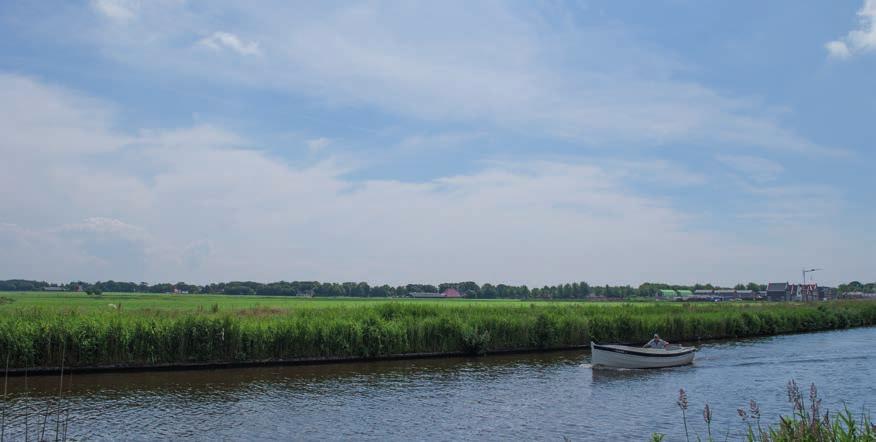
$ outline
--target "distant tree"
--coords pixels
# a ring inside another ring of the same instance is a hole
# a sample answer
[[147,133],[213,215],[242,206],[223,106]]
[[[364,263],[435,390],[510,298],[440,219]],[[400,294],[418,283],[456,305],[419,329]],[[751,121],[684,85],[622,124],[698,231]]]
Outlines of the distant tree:
[[864,285],[858,281],[852,281],[846,284],[841,284],[837,287],[838,293],[843,293],[863,291]]
[[371,289],[370,294],[371,297],[395,297],[395,288],[385,284],[381,286],[376,286]]

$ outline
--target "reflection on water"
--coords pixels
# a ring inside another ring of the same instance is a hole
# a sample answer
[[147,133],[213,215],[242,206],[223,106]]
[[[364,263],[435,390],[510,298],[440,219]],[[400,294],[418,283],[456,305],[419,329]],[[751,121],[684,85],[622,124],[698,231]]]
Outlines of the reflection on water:
[[661,369],[617,369],[600,367],[592,370],[591,376],[594,383],[626,382],[631,381],[647,381],[664,375],[663,371],[670,371],[677,372],[692,368],[688,366],[686,367],[680,367]]
[[[646,439],[654,430],[681,437],[680,414],[674,402],[679,388],[686,388],[693,410],[709,402],[715,416],[714,428],[732,435],[743,429],[734,410],[755,398],[769,421],[788,411],[784,393],[785,382],[794,377],[800,384],[817,383],[827,406],[836,409],[844,399],[852,409],[876,407],[876,353],[871,348],[876,336],[875,328],[709,344],[701,347],[693,366],[659,370],[592,370],[587,352],[574,352],[470,358],[435,359],[312,366],[165,372],[75,375],[63,395],[61,422],[68,422],[68,435],[74,439],[102,440],[207,439],[247,440],[330,439],[382,440],[513,439],[588,439],[593,440]],[[25,413],[33,436],[35,418],[43,419],[46,402],[57,399],[58,377],[31,377],[25,390],[23,378],[11,378],[7,433],[15,440],[23,438]],[[52,402],[46,425],[53,429],[57,403]],[[693,418],[692,427],[702,430],[700,422]]]

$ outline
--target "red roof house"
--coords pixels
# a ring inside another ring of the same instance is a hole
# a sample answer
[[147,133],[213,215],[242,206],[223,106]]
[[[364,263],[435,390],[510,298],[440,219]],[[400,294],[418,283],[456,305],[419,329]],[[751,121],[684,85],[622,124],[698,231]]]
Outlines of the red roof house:
[[442,292],[443,297],[448,298],[458,298],[462,297],[461,293],[456,289],[454,288],[448,288]]

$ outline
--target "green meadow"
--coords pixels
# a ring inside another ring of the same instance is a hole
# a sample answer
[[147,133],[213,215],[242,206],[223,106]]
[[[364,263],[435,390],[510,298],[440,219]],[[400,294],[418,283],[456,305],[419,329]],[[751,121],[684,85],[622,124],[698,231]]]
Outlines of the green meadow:
[[77,293],[8,292],[0,294],[0,358],[8,359],[10,368],[91,367],[118,367],[210,363],[338,359],[343,358],[375,358],[407,354],[480,354],[498,351],[566,348],[588,344],[592,340],[604,342],[644,342],[655,331],[671,341],[694,342],[698,340],[758,336],[876,325],[876,301],[838,301],[814,303],[551,302],[545,301],[444,299],[436,300],[393,299],[344,299],[203,295],[105,294],[96,297]]
[[[0,292],[0,312],[30,307],[42,307],[61,310],[72,309],[79,311],[94,311],[113,310],[120,306],[124,310],[164,310],[171,311],[202,310],[212,308],[217,305],[222,309],[237,310],[259,308],[299,309],[365,306],[370,306],[386,303],[405,303],[447,305],[462,304],[482,304],[516,306],[521,307],[529,305],[523,301],[517,300],[485,299],[430,299],[390,298],[313,298],[282,296],[228,295],[184,295],[137,293],[104,293],[99,296],[91,296],[81,292]],[[11,300],[4,303],[1,298]]]

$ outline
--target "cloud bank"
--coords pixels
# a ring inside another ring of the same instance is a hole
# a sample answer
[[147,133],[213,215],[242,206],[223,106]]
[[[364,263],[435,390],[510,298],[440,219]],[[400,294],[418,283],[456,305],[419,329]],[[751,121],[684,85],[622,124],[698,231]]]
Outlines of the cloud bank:
[[[789,239],[806,233],[780,231],[766,243],[750,244],[735,237],[690,227],[691,216],[672,207],[672,203],[637,193],[627,185],[630,177],[643,171],[653,180],[665,175],[674,186],[698,185],[696,180],[670,181],[675,169],[669,163],[601,165],[585,161],[491,162],[472,173],[446,176],[422,182],[387,180],[356,181],[345,178],[351,167],[328,155],[308,164],[292,165],[261,150],[250,149],[245,138],[217,126],[201,125],[173,130],[118,133],[113,130],[113,107],[23,76],[0,75],[0,88],[10,99],[0,100],[0,114],[7,134],[15,127],[16,136],[0,142],[0,154],[11,161],[0,162],[0,187],[15,190],[4,194],[0,211],[1,276],[61,280],[76,278],[157,281],[185,281],[307,279],[388,282],[467,280],[539,284],[572,280],[636,283],[647,280],[691,281],[711,279],[723,267],[724,282],[767,276],[784,266],[776,257],[788,253]],[[802,247],[791,251],[803,257],[823,257],[842,250],[842,238],[831,238],[817,253]]]
[[[44,77],[0,74],[0,185],[9,191],[0,196],[0,245],[10,251],[0,258],[1,277],[208,281],[236,279],[312,279],[387,282],[470,280],[538,284],[584,279],[594,283],[637,283],[645,280],[733,282],[794,277],[800,261],[835,268],[838,280],[867,273],[870,209],[844,211],[847,202],[867,200],[864,180],[836,176],[846,150],[804,136],[821,133],[803,125],[790,109],[699,82],[712,76],[628,26],[567,4],[535,4],[450,2],[340,4],[275,2],[92,0],[87,7],[71,5],[60,14],[31,14],[23,37],[39,48],[24,67]],[[862,27],[830,45],[849,56],[868,50],[872,24],[872,0],[861,9]],[[89,61],[48,69],[44,61],[72,48]],[[117,100],[103,102],[59,83]],[[119,88],[105,87],[110,75]]]
[[[253,5],[219,1],[199,6],[197,15],[185,1],[142,4],[137,23],[126,27],[103,25],[87,33],[93,44],[117,60],[138,68],[211,79],[293,95],[301,94],[333,106],[362,106],[427,122],[475,124],[499,130],[569,139],[588,147],[661,145],[680,141],[728,146],[743,145],[771,150],[816,153],[834,152],[838,147],[818,145],[787,128],[756,98],[729,96],[687,78],[690,69],[673,53],[650,45],[619,26],[580,26],[562,18],[566,15],[541,9],[523,10],[504,3],[430,2],[400,6],[394,3],[374,2],[356,6],[298,5],[293,7],[281,1]],[[245,57],[214,57],[216,51],[229,51]],[[210,20],[215,16],[235,16],[233,22]]]

